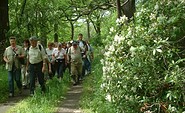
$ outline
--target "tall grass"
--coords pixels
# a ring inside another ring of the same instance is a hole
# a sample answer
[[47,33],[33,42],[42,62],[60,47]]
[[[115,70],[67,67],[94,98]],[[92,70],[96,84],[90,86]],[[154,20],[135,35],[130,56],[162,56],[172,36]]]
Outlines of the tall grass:
[[0,103],[5,102],[3,101],[7,100],[8,96],[8,72],[6,71],[4,66],[2,64],[0,67]]
[[47,92],[45,94],[41,94],[41,92],[40,88],[37,88],[35,92],[36,92],[33,97],[29,97],[20,102],[15,106],[11,109],[9,111],[10,113],[14,112],[19,113],[49,113],[54,112],[56,111],[56,107],[64,97],[63,97],[66,93],[70,83],[70,79],[68,74],[65,74],[63,79],[64,80],[60,81],[56,78],[53,78],[53,80],[49,80],[46,85],[47,87]]
[[103,74],[102,65],[100,61],[103,57],[101,51],[97,51],[102,49],[97,49],[99,50],[95,51],[95,58],[92,65],[92,71],[91,75],[87,76],[83,84],[83,90],[82,101],[81,99],[80,104],[82,108],[85,113],[113,113],[111,104],[107,102],[105,98],[106,96],[103,92],[101,87],[102,83],[102,76]]

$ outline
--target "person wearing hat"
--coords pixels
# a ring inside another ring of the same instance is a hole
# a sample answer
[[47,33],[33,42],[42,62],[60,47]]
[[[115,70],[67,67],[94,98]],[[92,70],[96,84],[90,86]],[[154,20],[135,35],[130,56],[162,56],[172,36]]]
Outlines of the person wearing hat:
[[21,76],[21,64],[19,60],[20,58],[24,58],[24,51],[22,47],[18,45],[16,45],[16,37],[12,36],[11,38],[10,36],[9,43],[10,41],[10,46],[6,48],[5,53],[4,51],[4,56],[3,58],[6,63],[6,68],[8,71],[8,75],[9,91],[9,97],[13,97],[14,95],[14,79],[16,82],[17,86],[19,90],[19,93],[22,93],[22,89]]
[[71,76],[74,82],[74,86],[75,85],[79,84],[79,80],[82,74],[82,59],[81,50],[79,46],[78,47],[78,43],[77,41],[73,41],[72,45],[69,49],[68,52],[68,56],[70,60],[69,62],[71,63]]
[[45,87],[44,74],[44,73],[46,69],[46,62],[47,56],[45,52],[44,48],[40,48],[37,43],[38,39],[36,36],[32,36],[29,40],[30,40],[30,44],[31,44],[28,54],[29,64],[30,82],[30,93],[31,97],[34,93],[35,85],[35,80],[37,76],[38,78],[39,83],[41,87],[41,89],[44,93],[46,89]]
[[88,48],[86,43],[83,39],[83,34],[80,33],[78,36],[78,44],[81,50],[82,59],[83,61],[82,70],[82,74],[80,78],[83,79],[84,75],[85,77],[85,72],[87,69],[88,62],[87,55],[87,50]]

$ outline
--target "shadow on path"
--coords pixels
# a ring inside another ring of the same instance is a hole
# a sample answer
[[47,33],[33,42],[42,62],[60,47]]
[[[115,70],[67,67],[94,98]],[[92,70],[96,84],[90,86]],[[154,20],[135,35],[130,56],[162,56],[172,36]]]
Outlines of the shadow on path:
[[76,85],[78,86],[73,86],[68,92],[66,95],[65,99],[62,101],[61,106],[60,104],[56,113],[82,113],[82,110],[81,112],[79,104],[81,93],[82,95],[82,89],[83,89],[81,85]]
[[24,99],[29,96],[29,89],[23,89],[23,90],[22,94],[18,94],[14,96],[16,97],[12,97],[10,98],[5,102],[0,104],[0,113],[7,113],[10,108],[14,106],[20,101]]

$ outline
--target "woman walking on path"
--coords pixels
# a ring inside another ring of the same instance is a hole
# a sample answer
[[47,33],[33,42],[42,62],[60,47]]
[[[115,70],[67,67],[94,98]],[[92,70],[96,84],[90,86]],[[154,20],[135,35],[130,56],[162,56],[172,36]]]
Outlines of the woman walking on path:
[[52,54],[53,58],[54,60],[55,58],[55,65],[57,73],[57,77],[59,78],[60,81],[63,77],[63,75],[65,66],[67,63],[66,50],[62,47],[65,45],[61,44],[58,44],[58,48],[54,50]]
[[46,48],[46,52],[48,56],[48,68],[49,72],[48,72],[50,80],[51,79],[54,77],[55,73],[54,60],[52,59],[52,55],[54,48],[53,47],[53,43],[49,42],[48,44],[48,48]]
[[24,46],[25,56],[24,61],[26,63],[22,65],[21,70],[22,80],[23,88],[26,89],[29,87],[29,74],[27,70],[28,70],[28,65],[27,64],[28,58],[28,54],[30,45],[29,40],[24,40]]

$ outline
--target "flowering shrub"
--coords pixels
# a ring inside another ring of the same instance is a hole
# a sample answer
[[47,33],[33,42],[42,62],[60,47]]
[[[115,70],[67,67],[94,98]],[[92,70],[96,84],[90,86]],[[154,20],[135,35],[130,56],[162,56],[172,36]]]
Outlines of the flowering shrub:
[[[185,71],[183,65],[182,65],[185,59],[182,59],[180,55],[181,50],[177,48],[177,42],[185,36],[185,0],[159,0],[150,0],[143,4],[138,6],[138,11],[135,15],[134,21],[127,23],[128,19],[124,16],[116,21],[119,28],[116,32],[117,33],[111,43],[106,45],[105,50],[104,59],[101,61],[103,65],[103,81],[101,86],[103,91],[107,96],[104,98],[115,107],[117,113],[124,113],[122,112],[130,113],[143,112],[147,113],[154,112],[183,112],[185,108]],[[114,28],[111,28],[111,31],[114,32]]]

